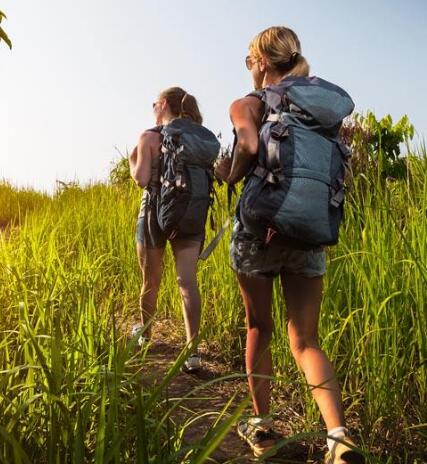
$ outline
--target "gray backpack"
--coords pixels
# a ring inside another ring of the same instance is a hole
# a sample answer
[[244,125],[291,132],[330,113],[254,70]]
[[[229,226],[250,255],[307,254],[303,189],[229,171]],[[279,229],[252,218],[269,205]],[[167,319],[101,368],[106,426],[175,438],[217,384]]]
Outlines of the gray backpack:
[[351,152],[341,141],[339,132],[343,119],[353,111],[354,103],[348,94],[338,86],[316,77],[287,77],[277,85],[267,87],[262,92],[252,94],[262,99],[265,104],[265,114],[259,137],[258,163],[248,177],[239,204],[239,216],[245,228],[268,243],[275,234],[292,247],[306,249],[337,243],[339,226],[343,215],[345,169]]
[[185,234],[195,234],[204,233],[205,225],[209,207],[212,201],[213,164],[219,154],[220,144],[216,136],[208,129],[185,118],[179,118],[162,127],[161,134],[163,135],[162,150],[160,162],[161,185],[157,205],[157,217],[160,228],[172,238],[179,232]]

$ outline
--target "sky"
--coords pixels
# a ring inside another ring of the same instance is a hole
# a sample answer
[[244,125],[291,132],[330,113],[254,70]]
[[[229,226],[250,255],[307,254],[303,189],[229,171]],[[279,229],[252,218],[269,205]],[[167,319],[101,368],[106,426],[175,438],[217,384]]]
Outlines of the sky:
[[251,91],[251,79],[244,62],[250,40],[261,30],[274,25],[284,25],[293,29],[300,38],[303,54],[311,64],[311,73],[338,84],[350,93],[359,112],[373,110],[378,118],[390,113],[395,121],[406,113],[418,132],[415,144],[427,136],[427,93],[425,83],[427,71],[427,1],[423,0],[296,1],[282,0],[179,0],[0,0],[0,8],[8,17],[2,23],[13,43],[12,51],[0,42],[0,177],[19,187],[30,187],[49,192],[55,190],[56,180],[85,183],[106,179],[113,162],[134,147],[142,130],[153,126],[152,104],[162,89],[178,85],[197,97],[207,127],[216,133],[222,132],[224,145],[232,139],[228,113],[229,103]]

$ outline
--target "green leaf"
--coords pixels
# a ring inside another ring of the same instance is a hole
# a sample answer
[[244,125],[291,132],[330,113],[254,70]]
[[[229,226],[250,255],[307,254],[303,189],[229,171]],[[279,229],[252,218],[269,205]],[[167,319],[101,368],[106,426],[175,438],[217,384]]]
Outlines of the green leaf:
[[10,49],[12,49],[12,45],[11,41],[4,30],[0,27],[0,43],[2,39],[8,45]]
[[12,447],[14,456],[14,462],[17,464],[30,464],[31,461],[19,442],[0,425],[0,437],[2,441],[8,444]]

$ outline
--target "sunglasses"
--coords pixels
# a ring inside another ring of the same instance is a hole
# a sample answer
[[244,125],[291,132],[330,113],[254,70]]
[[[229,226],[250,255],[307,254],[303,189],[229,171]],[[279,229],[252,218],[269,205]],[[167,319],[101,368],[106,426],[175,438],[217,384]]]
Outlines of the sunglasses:
[[259,60],[254,60],[254,58],[249,55],[247,57],[246,55],[245,62],[246,68],[249,70],[251,70],[254,64],[254,62],[256,62]]

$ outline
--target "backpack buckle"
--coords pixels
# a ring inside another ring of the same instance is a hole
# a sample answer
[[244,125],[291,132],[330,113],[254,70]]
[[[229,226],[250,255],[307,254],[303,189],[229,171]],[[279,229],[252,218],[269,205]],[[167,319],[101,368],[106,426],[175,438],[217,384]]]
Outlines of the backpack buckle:
[[345,198],[345,191],[344,187],[341,187],[337,192],[336,190],[330,201],[330,203],[333,207],[338,208],[343,202]]
[[282,171],[280,167],[271,171],[267,177],[267,180],[272,183],[274,184],[278,184],[279,183],[283,180],[285,179],[285,177],[282,173]]
[[352,151],[350,147],[344,143],[342,142],[337,142],[339,150],[341,151],[341,153],[346,160],[351,157],[352,153]]
[[280,167],[275,169],[271,171],[259,165],[253,170],[253,174],[265,181],[272,184],[276,184],[280,182],[285,179],[285,177],[282,173],[282,171]]
[[289,132],[288,127],[279,122],[274,125],[274,126],[271,131],[271,136],[275,139],[281,139],[285,137],[289,136]]
[[281,116],[277,113],[270,113],[266,119],[266,121],[271,122],[275,122],[279,121],[279,116]]
[[178,173],[175,180],[175,184],[176,188],[180,189],[184,189],[186,188],[186,184],[184,180],[183,179],[183,175],[180,173]]

